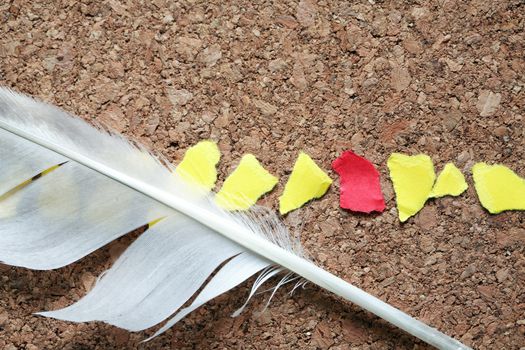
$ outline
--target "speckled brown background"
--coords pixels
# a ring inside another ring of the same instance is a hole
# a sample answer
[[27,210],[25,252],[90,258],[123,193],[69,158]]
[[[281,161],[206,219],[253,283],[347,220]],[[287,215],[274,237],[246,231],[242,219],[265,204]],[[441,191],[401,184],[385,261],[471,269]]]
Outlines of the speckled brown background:
[[[51,1],[3,0],[0,5],[0,84],[40,97],[86,119],[104,123],[178,162],[187,147],[204,138],[218,140],[223,156],[220,167],[222,180],[245,152],[253,152],[268,169],[281,178],[278,188],[262,202],[274,208],[299,150],[307,151],[325,170],[341,151],[350,148],[372,160],[380,169],[388,209],[381,215],[356,215],[339,209],[337,180],[327,195],[286,219],[288,223],[303,221],[302,242],[321,266],[476,349],[519,349],[525,347],[525,213],[512,211],[492,217],[479,206],[469,171],[475,161],[502,162],[525,177],[525,34],[525,4],[524,0],[346,1],[232,1],[169,1],[165,0]],[[215,300],[146,346],[138,343],[153,331],[133,334],[102,324],[71,324],[33,316],[32,312],[65,306],[82,296],[132,239],[124,238],[64,269],[44,272],[0,266],[0,348],[7,349],[291,349],[428,349],[423,343],[313,285],[289,298],[283,288],[265,313],[258,315],[266,300],[259,296],[238,319],[228,317],[246,298],[249,282]],[[450,160],[466,172],[471,187],[462,197],[433,200],[414,218],[400,225],[386,168],[386,158],[393,152],[422,153],[430,154],[438,170]]]

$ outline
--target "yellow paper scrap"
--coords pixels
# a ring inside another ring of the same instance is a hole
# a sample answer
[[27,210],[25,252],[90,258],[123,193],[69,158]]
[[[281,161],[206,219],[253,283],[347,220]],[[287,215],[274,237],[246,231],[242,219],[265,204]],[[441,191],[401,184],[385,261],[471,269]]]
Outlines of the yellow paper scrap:
[[328,175],[321,169],[317,165],[307,154],[301,151],[297,159],[283,193],[280,198],[280,213],[285,214],[300,207],[310,200],[321,197],[325,194],[332,182]]
[[214,186],[217,179],[217,173],[216,166],[220,159],[220,152],[215,142],[211,141],[201,141],[187,150],[183,159],[176,169],[177,173],[184,179],[189,182],[197,185],[201,187],[205,190],[210,191]]
[[404,222],[410,217],[414,215],[422,209],[432,189],[435,179],[434,167],[431,159],[428,155],[421,154],[413,156],[409,156],[397,153],[393,153],[388,159],[387,164],[393,184],[396,196],[397,207],[400,221]]
[[452,163],[447,163],[444,168],[438,176],[430,195],[431,198],[437,198],[449,195],[454,196],[458,196],[464,192],[468,188],[468,184],[466,183],[465,178],[461,171]]
[[251,153],[243,156],[237,168],[230,174],[217,194],[215,200],[218,205],[227,210],[246,210],[256,203],[261,196],[274,188],[278,181],[276,177],[272,175],[265,169]]
[[502,165],[489,165],[485,163],[476,163],[472,169],[475,186],[481,204],[492,214],[496,214],[506,210],[525,210],[525,179],[520,177],[510,169]]

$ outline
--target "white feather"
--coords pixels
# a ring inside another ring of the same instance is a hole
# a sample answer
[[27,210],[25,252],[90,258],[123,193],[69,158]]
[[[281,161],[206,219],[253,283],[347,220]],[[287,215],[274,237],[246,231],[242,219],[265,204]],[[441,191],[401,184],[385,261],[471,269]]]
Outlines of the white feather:
[[181,307],[200,287],[217,267],[226,260],[242,252],[244,248],[227,240],[205,226],[196,223],[189,218],[180,214],[175,214],[162,220],[139,237],[124,253],[115,264],[95,286],[88,295],[72,306],[61,310],[41,314],[61,319],[79,322],[94,320],[100,320],[133,331],[143,330],[159,323]]
[[16,136],[0,128],[0,163],[2,167],[0,173],[0,196],[4,195],[6,192],[35,175],[45,170],[50,166],[59,164],[67,160],[67,159],[53,152],[50,152],[31,142]]
[[191,305],[181,310],[164,324],[154,335],[145,341],[149,340],[163,333],[193,311],[219,295],[233,288],[252,276],[259,271],[270,266],[272,263],[255,255],[247,253],[241,253],[233,258],[224,265],[204,288],[196,298]]
[[[289,236],[285,227],[275,216],[266,212],[249,215],[239,215],[226,212],[217,207],[212,200],[180,180],[170,168],[141,148],[132,145],[120,136],[101,131],[78,119],[69,116],[61,110],[4,89],[0,89],[0,128],[23,140],[17,143],[14,152],[29,153],[31,148],[44,153],[49,152],[51,159],[63,157],[76,168],[79,186],[85,186],[87,179],[99,172],[97,186],[109,186],[112,191],[123,191],[126,199],[142,196],[140,205],[134,207],[135,201],[124,200],[112,209],[121,212],[144,211],[132,225],[144,224],[157,215],[167,216],[137,240],[97,284],[91,292],[77,303],[65,309],[42,314],[63,319],[78,321],[101,320],[131,330],[139,330],[155,325],[180,308],[218,266],[231,257],[241,253],[260,257],[261,266],[273,264],[281,266],[359,305],[429,343],[443,349],[467,349],[464,345],[396,309],[311,263],[305,256],[299,244]],[[15,249],[0,250],[0,260],[8,260],[20,266],[42,266],[41,258],[35,260],[29,257],[43,247],[53,251],[52,235],[44,230],[28,236],[23,225],[16,227],[16,219],[7,225],[0,221],[0,247],[5,244]],[[74,224],[65,225],[66,234],[63,238],[75,253],[64,259],[56,261],[57,265],[78,258],[130,229],[122,219],[127,214],[123,214],[113,221],[103,216],[100,226],[90,221],[79,223],[78,230],[73,230]],[[32,189],[42,192],[44,185],[65,193],[78,185],[62,188],[57,178],[69,167],[62,166],[16,192],[21,194]],[[243,281],[255,268],[228,281],[222,278],[215,280],[202,299],[203,301]],[[50,210],[59,213],[65,208],[55,201],[46,201],[45,207],[38,207],[26,214],[34,213],[32,223],[37,223],[41,211]],[[77,203],[67,214],[80,218],[85,208],[90,208],[88,199],[71,197],[71,201]],[[90,222],[100,231],[108,230],[108,234],[100,234],[95,245],[90,239]],[[56,160],[39,164],[34,168],[51,167],[56,164]],[[10,167],[17,155],[9,154],[0,158],[9,160]],[[10,193],[0,204],[0,214],[4,205],[12,199]],[[20,178],[13,183],[22,183],[27,178]],[[28,140],[31,144],[26,148],[22,145]],[[106,181],[115,182],[113,189]],[[260,280],[267,278],[269,271]],[[85,236],[80,239],[71,236]]]
[[170,214],[172,210],[150,198],[77,163],[69,162],[9,196],[0,202],[0,211],[11,213],[7,218],[5,213],[0,225],[0,260],[7,264],[42,270],[62,267],[83,257],[119,237],[151,221]]

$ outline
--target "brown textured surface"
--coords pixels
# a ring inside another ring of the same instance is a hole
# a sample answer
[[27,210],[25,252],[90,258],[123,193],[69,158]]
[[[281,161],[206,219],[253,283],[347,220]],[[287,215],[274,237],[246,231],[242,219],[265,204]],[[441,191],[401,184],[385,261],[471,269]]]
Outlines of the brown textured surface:
[[[479,205],[472,185],[464,196],[430,201],[419,215],[402,225],[397,220],[392,188],[386,173],[386,158],[393,152],[428,153],[439,171],[447,161],[453,161],[467,173],[475,161],[503,162],[523,176],[525,172],[524,2],[519,0],[361,1],[280,1],[253,5],[251,1],[220,2],[128,1],[36,1],[10,0],[0,3],[0,83],[40,97],[86,119],[101,121],[177,161],[187,147],[203,138],[218,140],[222,151],[221,174],[226,175],[245,152],[253,152],[269,170],[282,178],[278,188],[262,202],[274,208],[299,149],[308,152],[325,170],[342,150],[352,148],[379,166],[388,207],[384,214],[372,216],[355,215],[338,209],[337,182],[323,199],[314,202],[292,216],[304,221],[303,244],[323,267],[467,344],[480,349],[518,349],[525,346],[525,217],[523,211],[490,216]],[[265,313],[257,317],[266,300],[259,296],[238,319],[228,317],[245,299],[249,283],[221,296],[154,341],[139,346],[146,333],[133,334],[102,324],[72,324],[31,316],[32,312],[66,305],[79,298],[131,239],[127,237],[74,264],[56,271],[41,272],[0,266],[0,349],[104,349],[123,348],[170,349],[215,348],[427,349],[425,345],[354,306],[312,286],[288,298],[282,290]]]

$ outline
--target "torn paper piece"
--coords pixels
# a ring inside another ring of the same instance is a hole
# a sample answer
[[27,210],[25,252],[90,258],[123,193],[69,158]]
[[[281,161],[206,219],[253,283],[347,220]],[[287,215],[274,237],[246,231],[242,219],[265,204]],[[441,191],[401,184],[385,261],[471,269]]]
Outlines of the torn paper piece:
[[389,158],[387,163],[396,196],[397,207],[400,221],[404,222],[410,217],[414,215],[422,209],[432,189],[435,179],[435,175],[433,163],[429,156],[422,154],[413,156],[409,156],[397,153],[393,153]]
[[510,169],[502,165],[489,165],[485,163],[478,163],[473,166],[472,171],[476,190],[480,201],[483,207],[487,209],[491,214],[496,214],[506,210],[525,210],[525,179],[520,177]]
[[382,212],[385,208],[385,204],[381,189],[378,172],[372,163],[366,159],[357,155],[351,151],[345,151],[340,157],[333,161],[332,168],[337,172],[340,177],[340,207],[358,212],[369,213],[373,211]]
[[465,178],[461,171],[452,163],[447,163],[444,168],[438,176],[430,195],[431,198],[437,198],[449,195],[452,196],[458,196],[464,192],[468,188],[468,184],[466,183]]
[[227,210],[245,210],[251,207],[264,194],[272,190],[279,180],[267,171],[251,153],[243,156],[238,166],[228,177],[225,181],[222,187],[215,197],[216,203],[223,208]]
[[184,179],[191,183],[195,184],[201,187],[205,190],[210,191],[214,186],[217,179],[217,175],[216,166],[220,159],[220,152],[216,143],[212,141],[201,141],[187,150],[183,159],[176,169],[177,173]]
[[316,165],[314,161],[304,152],[300,152],[298,159],[297,159],[283,193],[280,198],[280,214],[285,214],[300,207],[310,200],[321,197],[325,194],[332,182],[326,173]]

